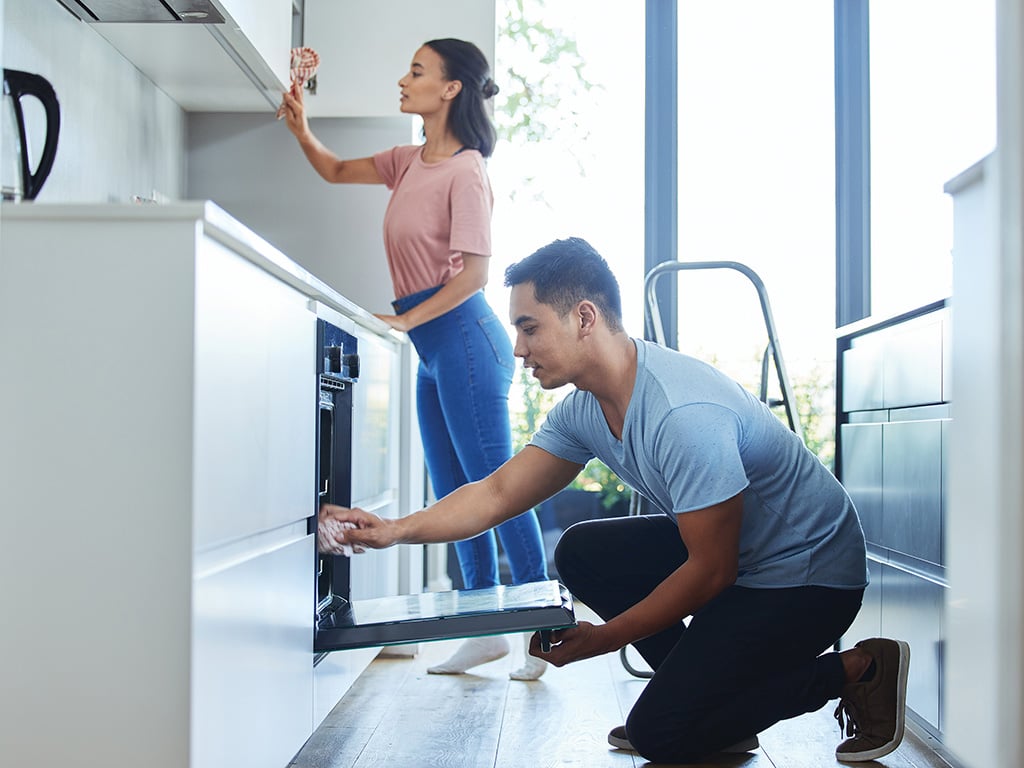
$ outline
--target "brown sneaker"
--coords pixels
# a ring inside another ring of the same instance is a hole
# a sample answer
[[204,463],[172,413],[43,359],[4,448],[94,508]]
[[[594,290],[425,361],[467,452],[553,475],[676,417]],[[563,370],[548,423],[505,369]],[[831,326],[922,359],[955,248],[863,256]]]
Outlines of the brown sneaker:
[[857,762],[874,760],[894,751],[902,741],[904,733],[906,693],[910,656],[910,644],[896,640],[876,638],[859,642],[855,645],[869,654],[875,662],[875,674],[869,681],[845,684],[835,714],[842,732],[845,718],[845,733],[848,738],[840,744],[836,751],[837,759],[844,762]]

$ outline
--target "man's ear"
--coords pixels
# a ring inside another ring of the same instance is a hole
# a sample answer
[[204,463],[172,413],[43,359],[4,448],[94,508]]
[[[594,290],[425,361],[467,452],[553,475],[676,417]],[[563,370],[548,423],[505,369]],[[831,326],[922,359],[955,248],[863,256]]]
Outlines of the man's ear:
[[576,312],[576,316],[580,324],[581,331],[588,333],[594,329],[599,315],[597,308],[590,300],[583,300],[577,305]]

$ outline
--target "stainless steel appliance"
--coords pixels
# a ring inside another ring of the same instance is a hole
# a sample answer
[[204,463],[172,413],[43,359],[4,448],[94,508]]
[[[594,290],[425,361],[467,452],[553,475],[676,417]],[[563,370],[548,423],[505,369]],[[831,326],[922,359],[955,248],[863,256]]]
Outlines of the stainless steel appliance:
[[[351,596],[350,567],[348,557],[316,553],[316,604],[314,650],[319,658],[328,651],[511,632],[541,631],[542,643],[547,643],[550,630],[575,625],[572,600],[567,590],[556,581],[484,589],[437,592],[352,601]],[[358,339],[320,318],[317,327],[317,465],[317,506],[309,520],[309,532],[315,534],[319,505],[326,503],[351,506],[352,389],[359,385]]]
[[[2,199],[11,201],[32,200],[36,197],[52,169],[56,155],[60,124],[60,111],[58,99],[52,85],[40,75],[11,69],[3,69],[3,101],[2,116],[3,135],[0,141],[3,156],[0,163]],[[38,100],[43,109],[45,119],[41,149],[35,168],[31,168],[32,146],[30,136],[34,127],[26,118],[22,100],[27,96]]]

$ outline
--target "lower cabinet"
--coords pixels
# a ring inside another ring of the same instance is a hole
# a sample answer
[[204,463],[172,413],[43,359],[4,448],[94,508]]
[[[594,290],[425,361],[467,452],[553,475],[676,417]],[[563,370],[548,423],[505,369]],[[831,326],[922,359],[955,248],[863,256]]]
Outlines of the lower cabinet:
[[[373,318],[318,281],[210,203],[183,203],[162,206],[20,205],[4,211],[0,266],[0,349],[6,351],[0,385],[0,573],[4,584],[0,713],[0,763],[5,765],[142,766],[149,768],[284,768],[371,658],[374,651],[330,654],[320,673],[314,666],[315,544],[308,525],[316,505],[316,301],[370,322]],[[389,364],[358,413],[369,466],[389,468],[395,461],[392,382],[399,368]],[[393,470],[366,487],[367,496],[393,517],[398,514]],[[375,581],[372,589],[394,589],[396,566]]]
[[227,766],[286,766],[312,732],[313,714],[312,680],[311,567],[313,560],[313,536],[305,535],[295,541],[196,578],[193,584],[192,671],[192,768],[223,768]]
[[930,726],[941,731],[943,724],[941,714],[941,687],[944,638],[943,624],[946,587],[912,573],[883,564],[881,584],[881,636],[898,638],[910,643],[911,655],[907,694],[907,706]]
[[944,546],[951,405],[947,372],[949,359],[949,311],[943,302],[892,320],[859,329],[839,338],[838,352],[841,407],[837,435],[837,474],[858,509],[868,546],[870,582],[861,612],[841,642],[845,648],[866,637],[885,636],[907,641],[912,646],[907,705],[915,718],[938,736],[943,731],[942,690],[944,675],[945,605],[947,586]]

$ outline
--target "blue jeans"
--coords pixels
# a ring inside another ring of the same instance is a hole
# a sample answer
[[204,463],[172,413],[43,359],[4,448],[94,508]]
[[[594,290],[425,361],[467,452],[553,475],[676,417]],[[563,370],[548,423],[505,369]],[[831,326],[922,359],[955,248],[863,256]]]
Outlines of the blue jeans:
[[[420,359],[417,376],[417,403],[420,431],[430,480],[436,497],[441,498],[468,482],[483,479],[511,457],[511,432],[508,409],[508,394],[515,365],[511,343],[501,323],[480,291],[454,309],[408,332]],[[514,584],[547,580],[546,561],[538,518],[532,509],[469,540],[454,543],[466,589],[498,586],[499,580],[495,529],[508,558]],[[393,306],[400,315],[439,291],[437,286],[393,301]]]

